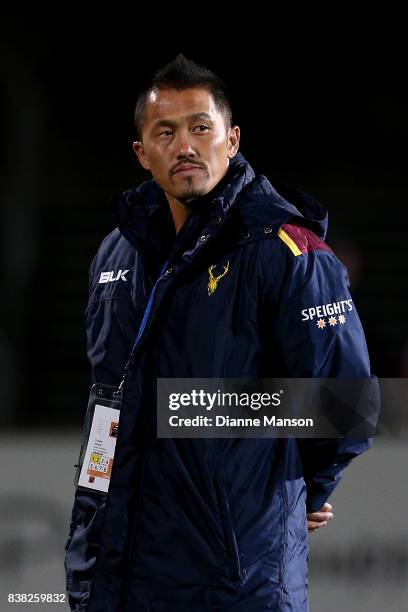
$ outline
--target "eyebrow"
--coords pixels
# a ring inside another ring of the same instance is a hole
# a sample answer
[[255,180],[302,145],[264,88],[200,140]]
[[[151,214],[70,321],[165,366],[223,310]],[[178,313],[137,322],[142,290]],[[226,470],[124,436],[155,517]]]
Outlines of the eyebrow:
[[[159,127],[173,127],[178,124],[174,121],[163,119],[159,119],[154,122],[153,126],[153,130]],[[208,113],[204,112],[199,112],[201,113],[196,113],[189,116],[188,115],[188,120],[194,121],[200,119],[205,119],[211,122],[212,122],[212,118],[211,117]]]

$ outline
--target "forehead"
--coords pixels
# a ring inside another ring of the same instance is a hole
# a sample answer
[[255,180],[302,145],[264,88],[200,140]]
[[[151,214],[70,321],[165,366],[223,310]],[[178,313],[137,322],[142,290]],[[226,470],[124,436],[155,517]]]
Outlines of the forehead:
[[180,120],[194,114],[201,113],[206,113],[215,119],[218,116],[222,116],[216,106],[212,95],[207,89],[201,88],[191,88],[183,90],[177,90],[173,89],[156,89],[150,92],[146,102],[145,124],[161,120]]

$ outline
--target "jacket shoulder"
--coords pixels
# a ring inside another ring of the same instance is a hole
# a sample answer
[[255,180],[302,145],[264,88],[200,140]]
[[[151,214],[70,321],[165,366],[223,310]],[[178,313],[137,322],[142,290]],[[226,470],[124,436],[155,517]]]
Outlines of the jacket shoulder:
[[300,289],[310,283],[319,284],[319,274],[323,274],[327,282],[343,282],[348,283],[348,275],[347,270],[343,264],[337,257],[334,251],[325,243],[323,239],[310,229],[302,225],[292,223],[285,223],[279,227],[269,240],[260,240],[259,245],[259,267],[265,288],[270,289],[272,293],[278,295],[282,287],[289,283],[294,291],[296,287]]
[[99,246],[96,254],[91,264],[91,272],[93,274],[99,269],[107,265],[114,266],[112,267],[134,266],[137,253],[135,248],[123,235],[117,227],[105,237],[104,237]]
[[117,227],[104,237],[101,242],[98,249],[97,254],[104,254],[105,252],[109,252],[113,249],[119,249],[124,251],[129,250],[134,250],[134,248],[130,242],[126,239],[120,231],[118,227]]
[[311,230],[303,226],[295,224],[284,223],[278,231],[278,238],[289,248],[293,255],[298,256],[317,251],[326,251],[333,253],[332,249],[316,234]]

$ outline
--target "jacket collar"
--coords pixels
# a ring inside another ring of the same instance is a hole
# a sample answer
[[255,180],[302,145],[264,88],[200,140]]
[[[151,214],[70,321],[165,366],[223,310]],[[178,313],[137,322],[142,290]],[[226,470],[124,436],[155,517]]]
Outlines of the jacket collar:
[[[123,193],[112,198],[112,204],[120,232],[139,250],[143,258],[156,270],[159,262],[163,262],[176,238],[175,230],[169,206],[164,192],[152,178],[136,188],[128,190]],[[233,207],[242,191],[255,177],[255,172],[240,152],[230,162],[227,173],[219,183],[206,195],[196,198],[191,204],[192,212],[189,218],[190,233],[185,230],[182,234],[190,234],[194,230],[203,230],[207,224],[216,226],[215,232],[222,226],[228,212]]]

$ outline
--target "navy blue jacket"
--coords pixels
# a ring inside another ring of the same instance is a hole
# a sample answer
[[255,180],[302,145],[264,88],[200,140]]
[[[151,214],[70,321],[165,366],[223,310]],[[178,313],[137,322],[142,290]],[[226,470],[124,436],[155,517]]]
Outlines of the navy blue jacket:
[[[103,241],[90,267],[90,294],[86,314],[87,351],[94,381],[118,386],[153,290],[150,303],[126,378],[113,471],[108,494],[76,489],[65,559],[68,593],[72,610],[89,612],[194,611],[231,609],[237,612],[308,611],[307,574],[308,539],[306,513],[319,509],[332,493],[349,461],[370,447],[372,439],[156,439],[156,378],[161,377],[241,378],[276,377],[370,377],[370,365],[362,327],[350,294],[347,271],[324,241],[328,214],[312,197],[293,189],[278,192],[264,176],[256,175],[240,152],[231,162],[227,174],[211,193],[195,200],[193,210],[177,236],[163,191],[152,179],[114,199],[118,225]],[[209,267],[219,275],[228,261],[228,271],[211,294]],[[344,303],[331,319],[321,306]]]

